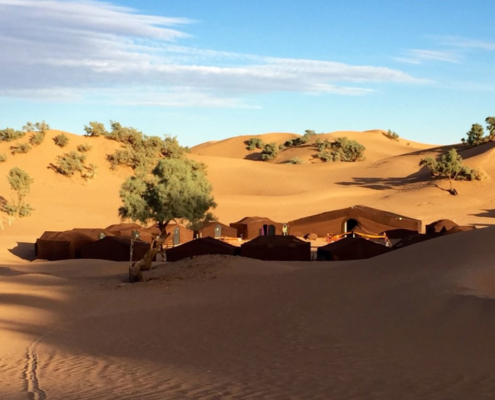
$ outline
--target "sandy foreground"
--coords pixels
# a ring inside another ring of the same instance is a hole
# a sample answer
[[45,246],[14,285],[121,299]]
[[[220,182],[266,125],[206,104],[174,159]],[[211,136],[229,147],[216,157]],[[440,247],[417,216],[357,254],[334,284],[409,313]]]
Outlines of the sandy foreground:
[[158,266],[150,273],[151,281],[133,285],[125,284],[127,263],[79,260],[47,263],[38,262],[0,267],[0,399],[374,399],[483,399],[495,397],[495,270],[494,227],[439,238],[365,261],[332,263],[314,262],[275,263],[223,256],[208,256]]

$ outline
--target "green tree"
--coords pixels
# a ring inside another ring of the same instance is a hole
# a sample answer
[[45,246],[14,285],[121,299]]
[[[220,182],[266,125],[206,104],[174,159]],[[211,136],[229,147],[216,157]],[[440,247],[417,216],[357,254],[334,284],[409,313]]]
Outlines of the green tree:
[[[205,219],[209,210],[217,206],[211,194],[212,188],[206,176],[205,165],[183,157],[182,159],[161,159],[150,174],[138,174],[127,179],[121,186],[120,195],[123,205],[119,209],[119,214],[122,219],[129,219],[146,224],[152,221],[157,224],[161,232],[162,243],[168,236],[166,229],[169,223],[174,220],[183,220],[192,223]],[[129,275],[131,282],[142,279],[141,270],[149,269],[154,255],[150,252],[139,262],[130,268]],[[155,249],[155,254],[159,251]]]
[[495,140],[495,117],[488,117],[485,119],[486,125],[487,123],[488,137],[490,141],[491,141]]
[[16,215],[20,218],[30,215],[33,209],[29,204],[25,203],[24,199],[29,192],[31,185],[34,181],[29,175],[28,173],[17,167],[14,167],[9,172],[7,178],[12,190],[17,193],[17,199],[13,200],[10,202],[5,202],[2,206],[2,211],[8,214],[10,224]]
[[481,144],[485,141],[483,137],[484,136],[484,132],[483,127],[479,124],[472,124],[471,130],[466,133],[467,137],[466,139],[462,138],[461,141],[469,145],[477,145]]
[[424,166],[429,169],[433,177],[448,178],[450,186],[449,192],[452,194],[458,193],[454,190],[453,183],[456,180],[466,179],[466,175],[470,175],[471,171],[467,167],[463,165],[463,159],[453,147],[448,153],[444,154],[437,160],[431,157],[426,157],[420,161],[420,166]]

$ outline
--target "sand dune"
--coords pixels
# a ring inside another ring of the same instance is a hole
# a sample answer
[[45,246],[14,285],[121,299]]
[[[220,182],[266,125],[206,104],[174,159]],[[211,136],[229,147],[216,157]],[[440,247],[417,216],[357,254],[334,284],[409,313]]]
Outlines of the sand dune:
[[491,343],[495,326],[494,285],[486,279],[495,275],[493,266],[495,227],[442,237],[365,261],[333,263],[274,263],[223,256],[207,256],[176,263],[170,271],[159,265],[151,282],[124,286],[127,264],[82,260],[50,263],[36,263],[0,269],[1,311],[0,334],[10,345],[0,347],[0,397],[4,399],[38,398],[93,399],[141,398],[146,399],[275,399],[286,398],[309,399],[478,399],[489,398],[495,389],[495,378],[492,366],[495,350]]

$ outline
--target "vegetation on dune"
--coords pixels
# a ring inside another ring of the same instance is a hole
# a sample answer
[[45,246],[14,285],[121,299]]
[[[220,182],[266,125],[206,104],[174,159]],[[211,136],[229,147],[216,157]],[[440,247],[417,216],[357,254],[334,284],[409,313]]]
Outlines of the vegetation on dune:
[[313,136],[317,135],[314,130],[306,130],[303,136],[301,137],[290,140],[285,141],[284,144],[283,144],[279,146],[279,150],[284,150],[288,148],[300,146],[309,143],[309,142]]
[[38,132],[34,132],[31,136],[29,140],[29,142],[32,146],[36,146],[40,145],[43,141],[45,137],[45,132],[40,131]]
[[58,135],[53,138],[55,144],[60,147],[62,148],[68,145],[69,141],[69,140],[68,136],[62,133]]
[[44,121],[40,122],[37,122],[33,124],[32,122],[28,122],[24,125],[22,129],[26,132],[32,132],[37,131],[41,132],[46,133],[47,130],[50,130],[50,126]]
[[111,130],[107,132],[103,123],[95,122],[90,122],[89,125],[84,127],[87,136],[103,136],[110,140],[116,141],[122,144],[123,148],[116,151],[107,157],[112,169],[122,166],[126,166],[130,167],[136,171],[148,172],[155,166],[157,161],[162,158],[180,158],[190,150],[186,147],[180,146],[175,137],[167,136],[163,139],[157,136],[149,136],[145,135],[140,131],[132,127],[123,127],[119,122],[111,121]]
[[449,193],[456,195],[457,193],[453,186],[453,182],[457,180],[458,181],[465,180],[470,181],[487,179],[487,175],[485,171],[481,169],[472,169],[467,166],[463,165],[463,159],[453,147],[448,153],[441,155],[437,160],[432,157],[426,157],[420,161],[420,166],[424,166],[428,168],[433,177],[448,178],[450,185]]
[[263,139],[256,138],[252,138],[244,142],[245,143],[247,147],[246,148],[251,151],[257,149],[262,149],[264,144],[262,140]]
[[389,139],[397,141],[399,140],[399,136],[396,132],[392,131],[389,129],[388,131],[383,133],[384,136]]
[[261,155],[263,161],[267,161],[272,160],[278,155],[278,148],[276,144],[277,143],[274,143],[264,144],[263,149]]
[[18,154],[24,154],[29,152],[32,148],[30,144],[28,143],[19,143],[15,145],[10,147],[12,156],[13,155]]
[[1,210],[8,215],[10,225],[15,217],[23,218],[30,215],[34,209],[24,201],[26,196],[30,191],[31,184],[35,181],[26,172],[16,166],[9,171],[7,178],[11,188],[16,194],[17,198],[10,201],[3,201],[1,205]]
[[57,163],[54,167],[57,172],[63,175],[71,177],[77,172],[83,173],[82,172],[84,169],[84,163],[86,159],[86,155],[75,151],[70,152],[65,154],[57,157]]
[[325,162],[335,162],[339,161],[346,162],[355,162],[364,160],[364,155],[365,147],[357,141],[348,139],[347,137],[341,137],[332,142],[326,139],[317,143],[316,145],[319,152],[316,157]]
[[5,154],[0,154],[0,163],[5,162],[7,158]]
[[82,152],[80,153],[89,152],[92,148],[92,146],[86,143],[82,144],[77,147],[77,151]]
[[461,138],[461,142],[467,145],[474,146],[489,142],[495,140],[495,117],[486,117],[485,121],[487,125],[488,136],[484,136],[485,134],[483,126],[477,123],[473,124],[470,130],[466,134],[467,138]]
[[296,157],[293,158],[288,161],[289,164],[293,164],[295,165],[304,163],[298,158]]
[[0,141],[9,142],[22,138],[26,133],[27,132],[15,130],[12,128],[6,128],[2,130],[0,130]]

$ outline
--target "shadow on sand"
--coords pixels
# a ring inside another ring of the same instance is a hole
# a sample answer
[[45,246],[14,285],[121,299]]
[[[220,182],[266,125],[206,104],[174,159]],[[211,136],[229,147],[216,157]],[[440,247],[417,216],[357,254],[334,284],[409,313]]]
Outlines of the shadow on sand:
[[35,247],[34,243],[26,242],[17,242],[17,246],[11,249],[8,249],[9,252],[14,255],[18,257],[28,261],[32,261],[36,259],[35,251]]

